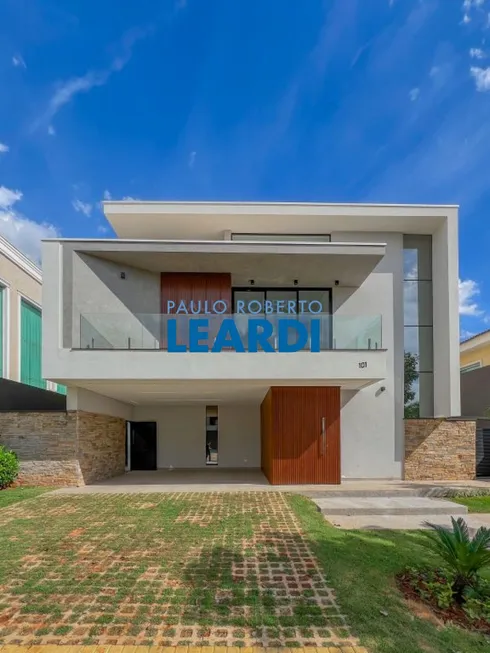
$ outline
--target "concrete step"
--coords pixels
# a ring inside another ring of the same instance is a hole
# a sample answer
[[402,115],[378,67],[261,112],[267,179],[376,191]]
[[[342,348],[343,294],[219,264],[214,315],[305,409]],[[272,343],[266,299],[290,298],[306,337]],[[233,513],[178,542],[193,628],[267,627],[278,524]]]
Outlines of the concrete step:
[[322,513],[327,516],[344,515],[465,515],[469,512],[467,507],[447,500],[422,497],[390,496],[392,497],[347,497],[337,497],[313,499]]
[[372,490],[334,489],[326,490],[314,490],[302,491],[301,493],[313,500],[320,499],[325,499],[341,497],[351,498],[400,497],[422,497],[431,495],[431,488],[407,488],[385,489]]
[[[431,528],[425,523],[436,524],[451,528],[451,515],[429,514],[430,515],[388,515],[358,515],[354,516],[346,515],[329,516],[325,518],[337,528],[349,530],[425,530]],[[470,514],[464,517],[469,529],[471,536],[482,526],[490,527],[490,514]],[[452,515],[456,520],[461,515]]]

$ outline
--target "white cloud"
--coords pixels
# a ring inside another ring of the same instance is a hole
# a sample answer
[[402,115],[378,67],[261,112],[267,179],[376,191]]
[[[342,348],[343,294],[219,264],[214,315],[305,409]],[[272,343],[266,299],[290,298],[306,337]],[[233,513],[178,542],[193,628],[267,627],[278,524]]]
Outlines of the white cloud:
[[137,198],[130,196],[125,196],[121,199],[124,201],[139,201],[138,198]]
[[12,57],[12,64],[16,67],[21,67],[26,68],[26,66],[25,62],[23,58],[20,54],[17,54]]
[[467,12],[473,9],[474,8],[481,8],[487,0],[464,0],[463,3],[462,7],[463,11]]
[[416,87],[410,90],[409,95],[410,100],[413,102],[417,100],[420,94],[420,89]]
[[32,260],[39,264],[40,260],[40,245],[42,239],[59,237],[60,234],[54,225],[46,223],[39,223],[24,216],[13,208],[14,204],[22,198],[22,193],[18,190],[12,190],[0,185],[0,234]]
[[490,90],[490,67],[485,68],[477,67],[470,67],[470,73],[475,81],[477,91],[485,92]]
[[485,54],[483,50],[479,48],[470,48],[469,53],[471,58],[481,59],[485,58]]
[[188,163],[188,167],[191,169],[194,167],[196,158],[196,151],[191,151],[189,155]]
[[5,153],[9,151],[9,146],[5,144],[0,142],[0,153]]
[[75,211],[83,213],[86,217],[90,217],[92,210],[93,209],[92,204],[83,202],[79,199],[75,199],[72,201],[72,205],[75,210]]
[[18,201],[22,198],[22,193],[18,190],[13,190],[9,189],[4,186],[0,186],[0,210],[7,209],[11,207]]
[[107,68],[97,71],[91,70],[79,77],[74,77],[64,82],[60,83],[52,96],[44,113],[33,125],[33,129],[37,128],[43,123],[50,122],[61,108],[68,103],[78,94],[90,91],[92,88],[105,85],[112,74],[121,71],[131,58],[133,45],[139,40],[143,38],[149,33],[149,29],[144,29],[137,28],[127,31],[119,45],[121,50],[121,54],[113,59]]
[[48,134],[52,136],[54,136],[56,133],[55,128],[50,124],[47,129]]
[[460,315],[478,317],[483,315],[484,311],[478,306],[477,298],[481,292],[477,282],[473,280],[464,280],[459,279],[459,311]]
[[108,201],[112,199],[112,196],[109,190],[104,190],[103,196],[104,200],[106,200]]

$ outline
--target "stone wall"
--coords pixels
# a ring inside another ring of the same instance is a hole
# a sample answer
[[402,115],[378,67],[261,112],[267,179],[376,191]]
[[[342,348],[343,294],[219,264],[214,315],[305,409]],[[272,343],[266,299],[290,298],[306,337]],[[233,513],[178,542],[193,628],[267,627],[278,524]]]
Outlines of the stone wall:
[[77,450],[76,413],[57,412],[0,412],[0,443],[16,452],[19,458],[20,464],[19,484],[52,486],[53,485],[82,485],[83,481],[76,454]]
[[124,472],[125,464],[125,420],[108,416],[79,411],[67,412],[0,412],[0,444],[16,452],[19,457],[20,465],[19,484],[28,485],[61,486],[78,486],[105,479]]
[[106,415],[78,411],[77,416],[77,442],[78,450],[77,455],[85,485],[124,473],[125,469],[125,445],[126,423],[124,419],[113,417]]
[[471,480],[475,478],[476,464],[476,422],[472,420],[430,419],[406,419],[405,424],[405,452],[404,475],[405,480]]

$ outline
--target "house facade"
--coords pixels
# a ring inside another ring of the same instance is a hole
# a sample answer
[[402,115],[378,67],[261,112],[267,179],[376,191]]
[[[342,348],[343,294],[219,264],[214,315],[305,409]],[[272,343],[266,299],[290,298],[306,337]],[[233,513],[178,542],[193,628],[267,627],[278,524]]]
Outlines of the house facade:
[[488,330],[470,337],[461,342],[460,349],[460,364],[462,373],[467,373],[482,367],[486,367],[490,365],[490,331]]
[[271,483],[339,483],[344,478],[402,478],[406,461],[405,416],[415,422],[459,415],[458,209],[451,206],[125,202],[104,202],[104,213],[118,236],[114,239],[47,240],[43,244],[43,375],[54,383],[67,385],[67,403],[83,480],[135,469],[261,469]]
[[[0,379],[13,381],[37,388],[61,392],[66,392],[63,387],[46,380],[42,374],[42,311],[41,307],[42,295],[42,274],[41,269],[4,238],[0,236]],[[9,386],[9,392],[15,392],[15,386]],[[1,384],[2,392],[5,387]]]

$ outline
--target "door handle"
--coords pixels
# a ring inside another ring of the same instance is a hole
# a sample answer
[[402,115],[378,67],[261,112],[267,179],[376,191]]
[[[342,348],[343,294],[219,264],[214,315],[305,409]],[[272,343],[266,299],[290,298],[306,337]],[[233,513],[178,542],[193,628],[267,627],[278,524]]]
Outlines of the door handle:
[[322,440],[321,451],[321,455],[325,455],[326,451],[326,430],[325,417],[321,417],[321,436]]

